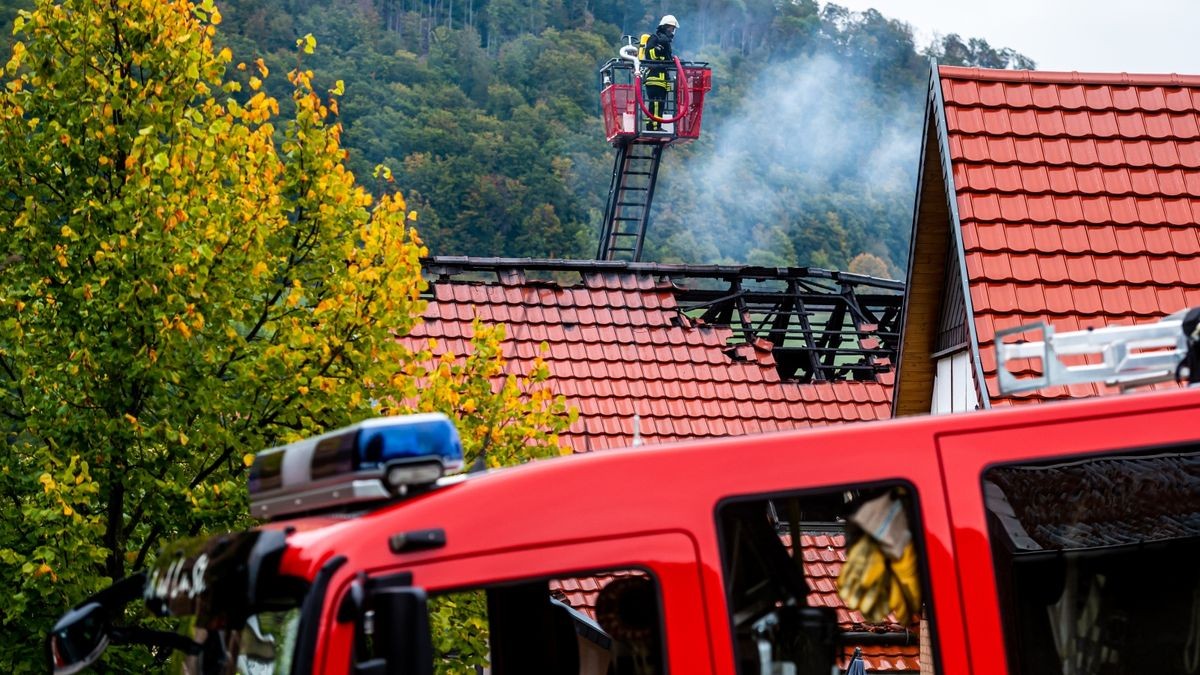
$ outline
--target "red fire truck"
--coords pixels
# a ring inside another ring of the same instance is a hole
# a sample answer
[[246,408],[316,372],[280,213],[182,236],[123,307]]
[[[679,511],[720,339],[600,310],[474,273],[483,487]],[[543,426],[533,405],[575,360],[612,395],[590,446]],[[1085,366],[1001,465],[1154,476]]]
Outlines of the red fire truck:
[[[250,477],[254,511],[268,523],[250,531],[179,544],[162,552],[155,570],[122,581],[67,613],[53,630],[47,646],[55,673],[73,673],[97,661],[108,644],[141,643],[177,653],[185,672],[362,673],[430,673],[443,637],[430,628],[427,599],[470,592],[485,598],[488,667],[492,673],[645,673],[759,675],[835,673],[835,645],[842,638],[829,608],[810,605],[813,563],[799,556],[796,536],[824,532],[852,538],[879,537],[858,519],[865,505],[886,498],[915,553],[918,613],[929,651],[922,655],[921,672],[983,675],[1061,673],[1196,673],[1200,663],[1200,390],[1192,387],[1043,405],[578,455],[473,475],[438,478],[461,462],[457,433],[437,415],[375,420],[259,454]],[[1083,377],[1115,382],[1169,378],[1190,345],[1177,320],[1120,334],[1120,348],[1101,331],[1057,335],[1000,349],[1000,360],[1039,358],[1055,365],[1030,386]],[[186,617],[187,635],[127,626],[126,604],[137,599],[159,614]],[[602,580],[593,616],[551,594],[566,579]],[[1101,354],[1083,364],[1069,355],[1087,351]],[[1166,346],[1174,361],[1145,352]]]

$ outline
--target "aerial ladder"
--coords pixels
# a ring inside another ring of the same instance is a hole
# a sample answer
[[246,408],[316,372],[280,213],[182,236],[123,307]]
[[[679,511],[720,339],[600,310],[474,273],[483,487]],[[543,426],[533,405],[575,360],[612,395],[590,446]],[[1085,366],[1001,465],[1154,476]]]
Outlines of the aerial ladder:
[[[1058,333],[1047,322],[1037,322],[997,331],[996,336],[999,387],[1002,394],[1006,395],[1053,386],[1087,383],[1104,383],[1124,390],[1173,380],[1192,386],[1200,385],[1200,307],[1171,314],[1155,323],[1110,326]],[[1020,359],[1040,360],[1040,373],[1034,373],[1014,362]],[[1040,333],[1042,340],[1022,340],[1019,336]],[[1019,375],[1011,370],[1015,364],[1023,373]],[[1018,336],[1018,341],[1004,341],[1010,336]]]
[[614,146],[616,152],[596,260],[639,262],[641,257],[663,150],[669,145],[692,141],[699,137],[705,94],[711,90],[711,71],[707,63],[683,62],[676,58],[669,76],[672,86],[660,117],[652,114],[645,101],[642,79],[643,64],[632,36],[626,36],[627,44],[621,48],[619,58],[610,59],[601,69],[601,101],[607,141]]

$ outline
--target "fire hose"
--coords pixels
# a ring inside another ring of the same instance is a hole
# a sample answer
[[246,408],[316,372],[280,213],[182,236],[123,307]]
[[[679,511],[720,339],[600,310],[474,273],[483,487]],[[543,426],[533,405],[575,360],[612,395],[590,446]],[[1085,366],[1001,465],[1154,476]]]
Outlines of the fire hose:
[[679,88],[677,99],[677,106],[678,114],[670,118],[663,118],[655,115],[647,108],[643,97],[641,75],[641,60],[637,55],[638,47],[633,45],[626,45],[620,49],[620,57],[632,61],[634,70],[634,85],[637,103],[643,114],[653,121],[660,123],[673,123],[681,120],[688,114],[690,105],[690,89],[687,85],[686,73],[679,58],[673,56],[677,74],[677,81]]

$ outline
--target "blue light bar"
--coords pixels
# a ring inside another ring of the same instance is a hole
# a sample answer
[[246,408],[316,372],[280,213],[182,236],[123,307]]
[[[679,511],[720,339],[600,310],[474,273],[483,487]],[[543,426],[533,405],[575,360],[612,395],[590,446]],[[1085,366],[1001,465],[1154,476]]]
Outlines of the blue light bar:
[[461,469],[463,462],[461,439],[450,418],[440,413],[419,414],[370,419],[335,431],[257,453],[250,470],[249,481],[252,515],[268,519],[305,512],[313,512],[399,497],[431,485],[445,474]]

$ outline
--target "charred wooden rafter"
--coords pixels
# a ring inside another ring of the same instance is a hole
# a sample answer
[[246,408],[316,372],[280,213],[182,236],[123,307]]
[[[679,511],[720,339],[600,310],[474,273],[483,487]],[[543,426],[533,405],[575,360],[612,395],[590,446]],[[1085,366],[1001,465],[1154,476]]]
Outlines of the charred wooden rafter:
[[670,282],[683,320],[727,327],[732,330],[731,347],[741,343],[764,345],[768,341],[782,379],[805,382],[857,380],[868,381],[894,367],[898,351],[904,286],[902,282],[817,268],[785,268],[719,265],[680,265],[630,262],[460,257],[441,256],[424,259],[423,266],[434,282],[481,280],[510,284],[530,279],[541,273],[569,286],[571,273],[578,274],[580,279],[593,274],[631,274]]

